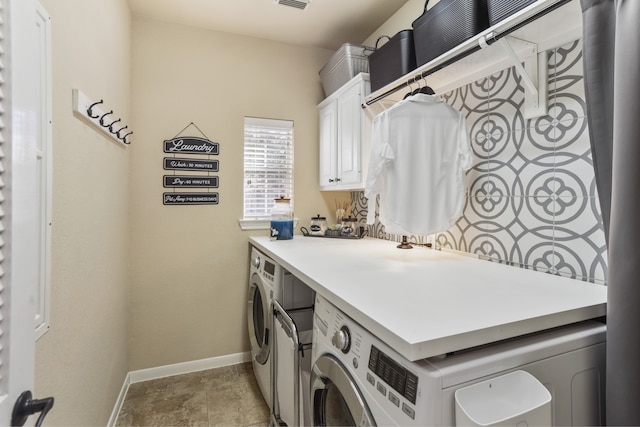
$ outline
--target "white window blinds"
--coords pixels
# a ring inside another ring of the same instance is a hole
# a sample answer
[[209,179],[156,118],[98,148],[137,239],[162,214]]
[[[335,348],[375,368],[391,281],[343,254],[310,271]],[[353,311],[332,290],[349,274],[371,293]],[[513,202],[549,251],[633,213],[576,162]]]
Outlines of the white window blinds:
[[293,206],[293,176],[294,144],[293,121],[245,117],[244,126],[244,219],[267,219],[276,198],[283,196],[290,198]]

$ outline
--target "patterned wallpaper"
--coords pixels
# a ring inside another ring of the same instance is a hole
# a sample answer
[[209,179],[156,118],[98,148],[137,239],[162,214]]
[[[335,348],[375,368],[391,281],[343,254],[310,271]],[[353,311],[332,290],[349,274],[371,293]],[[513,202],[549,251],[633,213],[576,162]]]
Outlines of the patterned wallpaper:
[[[583,81],[581,40],[579,40],[548,52],[549,70],[548,115],[528,120],[523,117],[524,90],[520,78],[512,67],[442,95],[443,99],[466,116],[474,158],[473,166],[466,174],[467,196],[463,215],[451,229],[433,236],[410,236],[409,241],[417,243],[433,243],[436,248],[452,249],[472,253],[488,260],[592,282],[606,284],[607,254],[596,190],[588,132]],[[364,223],[368,206],[362,192],[352,192],[352,211]],[[369,234],[378,238],[399,241],[402,237],[386,234],[383,225],[377,222],[369,227]]]

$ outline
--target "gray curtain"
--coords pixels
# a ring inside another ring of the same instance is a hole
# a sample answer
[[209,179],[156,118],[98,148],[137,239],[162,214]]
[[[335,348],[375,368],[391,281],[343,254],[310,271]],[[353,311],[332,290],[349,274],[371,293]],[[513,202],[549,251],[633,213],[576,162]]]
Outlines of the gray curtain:
[[587,91],[588,115],[596,177],[608,242],[609,266],[608,286],[606,412],[607,425],[640,425],[640,249],[640,222],[638,218],[640,210],[640,28],[640,0],[583,0],[585,87]]
[[615,0],[581,0],[583,12],[583,47],[584,81],[587,105],[587,113],[596,181],[598,190],[605,236],[608,242],[611,202],[613,119],[614,62],[615,24]]

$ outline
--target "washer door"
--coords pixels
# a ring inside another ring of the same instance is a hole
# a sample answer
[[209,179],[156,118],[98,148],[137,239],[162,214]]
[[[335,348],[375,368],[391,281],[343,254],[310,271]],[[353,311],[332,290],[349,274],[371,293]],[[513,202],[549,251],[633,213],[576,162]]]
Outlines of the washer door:
[[311,374],[311,411],[314,426],[376,426],[375,421],[357,385],[350,374],[339,360],[330,354],[323,354],[314,364]]
[[263,281],[259,275],[254,273],[250,280],[248,295],[248,321],[249,337],[251,345],[252,356],[258,363],[265,364],[268,360],[270,349],[269,345],[270,337],[270,318],[268,310],[268,296],[266,288]]

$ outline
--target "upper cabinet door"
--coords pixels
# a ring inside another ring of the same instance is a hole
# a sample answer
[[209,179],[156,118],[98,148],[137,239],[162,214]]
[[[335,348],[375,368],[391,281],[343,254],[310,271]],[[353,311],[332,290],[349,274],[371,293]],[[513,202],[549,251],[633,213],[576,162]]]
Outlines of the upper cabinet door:
[[336,99],[320,109],[320,140],[319,149],[319,179],[320,187],[327,186],[336,186],[337,166],[336,160],[337,156],[337,124],[338,104]]
[[320,134],[319,160],[320,174],[319,190],[356,190],[363,189],[366,172],[366,167],[368,140],[370,122],[361,107],[364,98],[370,92],[369,75],[363,73],[355,77],[341,88],[319,104]]
[[358,184],[362,180],[361,176],[362,172],[361,167],[361,126],[361,115],[363,114],[361,106],[362,98],[361,85],[357,84],[352,87],[339,98],[338,113],[338,172],[340,180],[339,185],[349,185]]

